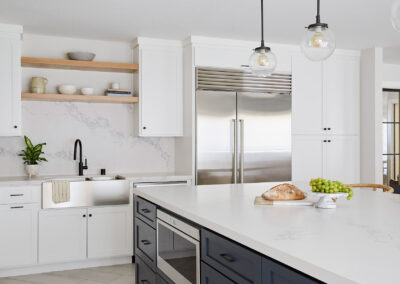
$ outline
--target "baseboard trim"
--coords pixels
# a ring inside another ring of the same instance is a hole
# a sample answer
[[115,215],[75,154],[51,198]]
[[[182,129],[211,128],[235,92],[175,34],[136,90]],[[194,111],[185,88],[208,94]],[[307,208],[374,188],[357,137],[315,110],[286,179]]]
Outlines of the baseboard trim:
[[99,259],[70,262],[66,263],[48,264],[39,264],[27,267],[23,267],[6,269],[0,269],[0,277],[5,277],[25,275],[32,274],[45,273],[57,271],[69,270],[86,268],[115,265],[132,263],[135,257],[128,256],[123,257],[111,258],[103,259]]

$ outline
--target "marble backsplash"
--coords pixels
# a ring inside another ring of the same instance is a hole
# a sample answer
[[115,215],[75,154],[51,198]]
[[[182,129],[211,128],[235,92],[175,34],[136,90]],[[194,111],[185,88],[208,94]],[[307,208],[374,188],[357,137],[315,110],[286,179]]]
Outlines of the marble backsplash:
[[[98,174],[101,168],[106,168],[108,173],[122,173],[135,172],[139,173],[152,172],[174,172],[174,138],[143,138],[134,136],[134,110],[132,105],[118,104],[83,103],[22,101],[22,133],[30,138],[34,144],[44,142],[48,143],[44,148],[45,156],[49,162],[41,163],[40,175],[47,175],[62,174],[69,175],[77,174],[77,162],[73,160],[73,148],[75,139],[81,139],[83,146],[83,156],[88,159],[89,170],[85,173],[92,174]],[[23,137],[0,137],[0,176],[21,176],[25,174],[22,158],[17,155],[24,146]]]

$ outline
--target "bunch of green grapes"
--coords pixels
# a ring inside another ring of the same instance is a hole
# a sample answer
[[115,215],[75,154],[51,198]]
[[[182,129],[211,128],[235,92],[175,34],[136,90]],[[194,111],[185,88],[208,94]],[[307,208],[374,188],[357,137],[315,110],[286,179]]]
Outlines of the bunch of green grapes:
[[347,200],[350,200],[354,193],[351,187],[345,187],[347,186],[341,183],[342,182],[336,181],[327,180],[320,178],[316,178],[318,179],[311,179],[310,184],[311,187],[313,192],[330,193],[336,193],[341,192],[348,193]]

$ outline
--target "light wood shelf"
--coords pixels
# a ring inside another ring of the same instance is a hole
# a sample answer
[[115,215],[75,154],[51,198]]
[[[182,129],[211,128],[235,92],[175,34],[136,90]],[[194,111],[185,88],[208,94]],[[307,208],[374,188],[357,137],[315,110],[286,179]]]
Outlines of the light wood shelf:
[[57,59],[45,58],[25,57],[21,57],[21,66],[26,67],[46,68],[57,69],[81,70],[92,71],[115,72],[126,73],[134,73],[139,69],[138,64],[119,63],[111,62],[82,61],[75,60]]
[[138,103],[138,97],[128,97],[116,96],[94,95],[80,95],[72,94],[74,95],[60,94],[46,94],[26,93],[22,93],[21,98],[24,100],[49,101],[80,102],[107,103],[112,103],[133,104]]

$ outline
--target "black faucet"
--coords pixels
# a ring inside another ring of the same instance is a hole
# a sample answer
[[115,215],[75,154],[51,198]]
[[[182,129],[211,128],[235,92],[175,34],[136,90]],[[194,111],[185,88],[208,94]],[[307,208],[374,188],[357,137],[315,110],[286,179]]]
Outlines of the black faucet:
[[77,145],[79,145],[80,153],[79,151],[80,156],[79,161],[79,176],[83,176],[83,170],[87,170],[88,168],[87,163],[87,159],[85,159],[85,165],[83,165],[82,158],[82,144],[80,140],[81,139],[76,139],[74,146],[74,160],[76,160]]

